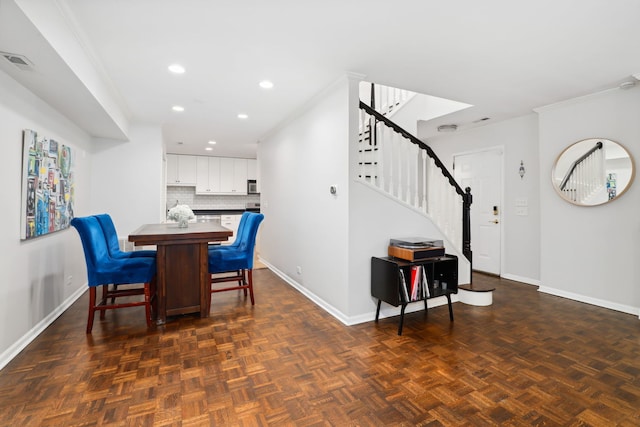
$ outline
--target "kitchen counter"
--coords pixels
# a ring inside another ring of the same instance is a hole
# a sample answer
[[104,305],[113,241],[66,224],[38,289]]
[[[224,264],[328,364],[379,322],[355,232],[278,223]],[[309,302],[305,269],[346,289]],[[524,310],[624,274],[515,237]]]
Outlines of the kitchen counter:
[[193,209],[193,211],[196,216],[205,215],[240,215],[246,211],[251,212],[255,212],[259,213],[261,208],[238,208],[236,209]]

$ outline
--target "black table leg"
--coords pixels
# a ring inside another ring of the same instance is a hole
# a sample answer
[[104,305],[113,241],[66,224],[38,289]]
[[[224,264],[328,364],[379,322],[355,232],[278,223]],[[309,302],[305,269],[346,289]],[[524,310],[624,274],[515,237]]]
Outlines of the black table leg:
[[400,335],[402,334],[403,324],[404,314],[407,304],[402,304],[400,318],[398,333],[398,335]]

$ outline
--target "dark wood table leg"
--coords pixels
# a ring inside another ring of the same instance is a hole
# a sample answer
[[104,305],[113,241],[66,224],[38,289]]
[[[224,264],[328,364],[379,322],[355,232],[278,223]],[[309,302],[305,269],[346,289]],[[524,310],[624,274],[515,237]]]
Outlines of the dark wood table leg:
[[156,300],[157,298],[156,324],[161,325],[166,324],[166,259],[167,255],[166,246],[162,245],[157,245],[157,277]]
[[375,320],[375,322],[378,322],[379,318],[380,308],[381,310],[381,304],[382,300],[380,298],[378,301],[376,313]]
[[201,243],[199,246],[200,259],[199,260],[200,282],[200,317],[203,318],[209,317],[211,298],[211,281],[208,266],[208,243]]
[[446,297],[448,302],[448,306],[450,318],[450,321],[453,321],[454,319],[452,306],[450,294],[448,293],[447,292]]

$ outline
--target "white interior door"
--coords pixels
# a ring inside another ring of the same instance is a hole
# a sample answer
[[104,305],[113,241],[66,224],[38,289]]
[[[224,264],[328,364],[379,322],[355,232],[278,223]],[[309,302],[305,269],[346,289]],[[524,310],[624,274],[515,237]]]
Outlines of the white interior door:
[[490,150],[454,156],[454,176],[456,180],[463,188],[470,187],[473,198],[471,209],[471,232],[472,266],[474,270],[500,275],[501,255],[502,205],[502,149],[492,149]]

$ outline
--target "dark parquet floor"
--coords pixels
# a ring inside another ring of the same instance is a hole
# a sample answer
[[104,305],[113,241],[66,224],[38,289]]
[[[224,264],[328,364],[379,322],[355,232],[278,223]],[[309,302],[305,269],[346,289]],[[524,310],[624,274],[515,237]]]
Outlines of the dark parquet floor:
[[238,291],[214,295],[210,319],[184,316],[147,332],[142,307],[109,312],[105,321],[96,320],[92,336],[85,335],[87,295],[80,299],[0,372],[0,426],[531,426],[640,426],[640,320],[634,316],[539,293],[535,286],[474,274],[474,281],[495,284],[494,305],[485,308],[454,303],[455,323],[449,323],[447,305],[407,315],[402,336],[397,335],[397,317],[348,327],[344,326],[266,269],[255,271],[256,303],[254,307]]

